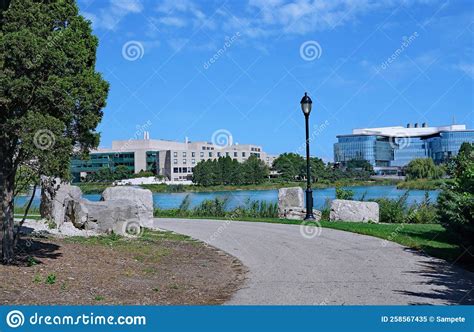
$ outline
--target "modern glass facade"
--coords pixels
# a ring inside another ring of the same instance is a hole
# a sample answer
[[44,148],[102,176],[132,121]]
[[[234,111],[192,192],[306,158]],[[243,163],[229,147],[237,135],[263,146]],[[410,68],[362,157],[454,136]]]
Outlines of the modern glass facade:
[[438,164],[456,156],[463,142],[467,142],[474,143],[474,130],[460,130],[458,131],[441,131],[426,135],[398,136],[357,134],[358,135],[344,135],[338,136],[338,142],[334,144],[334,161],[340,163],[344,163],[354,159],[359,160],[366,160],[372,164],[375,168],[392,167],[396,167],[400,168],[407,165],[410,161],[416,158],[431,158]]
[[441,163],[451,158],[456,155],[459,150],[462,143],[467,142],[474,143],[474,131],[460,131],[458,132],[441,132],[439,137],[434,137],[429,140],[429,156],[437,163]]
[[367,160],[374,166],[381,166],[379,167],[389,166],[389,162],[393,159],[393,150],[389,138],[381,136],[353,135],[348,135],[346,136],[338,136],[338,142],[334,146],[334,158],[336,162],[346,162],[352,160]]
[[135,157],[133,152],[122,152],[118,153],[112,152],[102,152],[98,153],[91,153],[89,159],[83,160],[78,158],[74,158],[71,163],[71,171],[74,182],[80,181],[81,174],[92,173],[96,172],[102,168],[109,168],[113,169],[120,165],[126,166],[130,171],[134,172],[134,161]]

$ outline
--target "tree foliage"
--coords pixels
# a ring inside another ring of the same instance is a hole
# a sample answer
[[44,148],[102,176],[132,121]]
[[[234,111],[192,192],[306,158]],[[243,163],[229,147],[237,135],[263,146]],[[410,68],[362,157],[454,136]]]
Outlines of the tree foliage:
[[[332,164],[325,164],[323,160],[315,157],[310,157],[310,172],[313,182],[322,182],[326,181],[331,182],[337,181],[343,179],[351,179],[364,180],[368,179],[373,172],[372,166],[367,161],[359,161],[349,162],[348,166],[344,169],[334,168]],[[293,153],[285,153],[278,156],[274,161],[272,166],[279,174],[281,179],[287,181],[304,180],[306,177],[306,159],[300,155]]]
[[407,180],[422,179],[438,179],[440,178],[445,174],[441,166],[436,166],[431,158],[416,158],[409,162],[409,163],[405,168],[405,172]]
[[13,212],[15,180],[16,171],[25,164],[38,174],[65,178],[69,177],[69,163],[73,151],[84,153],[98,145],[99,135],[95,130],[102,117],[102,110],[105,105],[109,85],[95,69],[98,40],[92,33],[90,22],[80,16],[74,0],[52,0],[48,1],[28,0],[13,0],[0,8],[0,83],[0,193],[2,224],[2,258],[4,263],[10,263],[13,258]]
[[438,197],[438,219],[445,228],[459,235],[463,242],[469,245],[474,244],[474,147],[472,143],[467,146],[464,143],[455,160],[455,170],[453,175],[454,185],[443,190]]
[[252,155],[242,163],[240,163],[236,160],[234,160],[228,156],[219,158],[215,160],[205,160],[201,161],[194,167],[193,174],[193,182],[199,185],[205,186],[218,185],[258,184],[262,182],[268,177],[269,171],[264,162],[257,157]]

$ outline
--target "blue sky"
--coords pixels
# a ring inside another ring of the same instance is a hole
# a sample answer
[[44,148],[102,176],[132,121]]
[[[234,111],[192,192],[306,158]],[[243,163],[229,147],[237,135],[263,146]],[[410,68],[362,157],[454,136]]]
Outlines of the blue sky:
[[313,99],[313,111],[311,115],[312,154],[327,160],[333,160],[332,147],[337,135],[349,133],[353,128],[398,125],[427,122],[431,125],[447,125],[455,121],[474,128],[474,37],[474,2],[470,0],[460,1],[417,0],[295,0],[231,0],[227,1],[167,0],[78,0],[81,13],[93,22],[94,33],[99,37],[97,68],[112,85],[99,130],[102,134],[101,147],[110,146],[113,139],[132,139],[146,129],[152,138],[183,140],[186,135],[192,140],[211,140],[213,133],[223,129],[231,133],[234,142],[260,144],[270,153],[303,152],[304,136],[304,120],[298,103],[306,90]]

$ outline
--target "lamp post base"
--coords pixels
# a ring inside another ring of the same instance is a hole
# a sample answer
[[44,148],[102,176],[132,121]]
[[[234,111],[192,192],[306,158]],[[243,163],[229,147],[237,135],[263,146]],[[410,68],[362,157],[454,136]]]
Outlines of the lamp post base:
[[313,199],[312,190],[308,188],[306,191],[306,218],[305,216],[304,220],[315,220],[315,218],[313,214]]

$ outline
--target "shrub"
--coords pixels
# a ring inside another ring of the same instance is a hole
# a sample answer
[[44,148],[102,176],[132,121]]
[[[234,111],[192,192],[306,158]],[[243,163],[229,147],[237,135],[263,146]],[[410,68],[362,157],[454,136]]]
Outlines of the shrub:
[[340,187],[336,187],[336,199],[351,200],[353,200],[354,192],[351,190],[345,189]]
[[227,204],[228,200],[228,198],[221,199],[217,198],[216,198],[212,200],[206,200],[201,203],[198,207],[194,209],[194,212],[196,216],[201,216],[224,217],[226,213],[225,208]]
[[330,218],[330,209],[331,201],[330,199],[326,199],[323,208],[321,210],[321,219],[324,220],[329,220]]
[[45,283],[51,285],[56,283],[56,275],[53,273],[49,274],[46,278]]
[[409,192],[407,190],[401,197],[396,200],[385,198],[377,199],[375,200],[379,205],[380,221],[386,223],[403,223],[405,220],[405,218],[407,207],[406,201],[408,197]]
[[450,231],[457,234],[460,238],[462,242],[469,246],[474,244],[474,145],[469,143],[463,143],[461,147],[458,155],[455,160],[454,175],[453,173],[454,184],[450,187],[445,188],[438,197],[438,219],[445,228]]
[[409,207],[405,222],[410,223],[438,223],[437,216],[437,209],[435,205],[431,203],[428,192],[425,192],[425,197],[423,201],[419,204],[415,204]]

